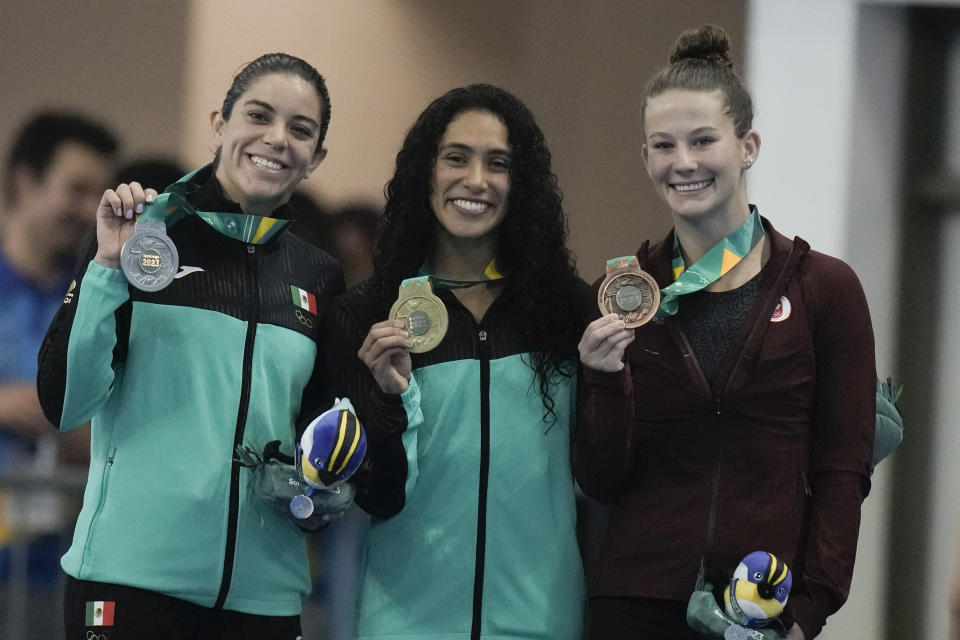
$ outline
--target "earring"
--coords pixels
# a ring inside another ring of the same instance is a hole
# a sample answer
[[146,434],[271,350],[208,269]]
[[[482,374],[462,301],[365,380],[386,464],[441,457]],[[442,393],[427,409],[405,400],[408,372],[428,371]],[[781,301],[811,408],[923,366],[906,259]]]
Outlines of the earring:
[[749,169],[752,165],[754,161],[752,157],[749,157],[744,160],[743,164],[743,168],[745,169]]

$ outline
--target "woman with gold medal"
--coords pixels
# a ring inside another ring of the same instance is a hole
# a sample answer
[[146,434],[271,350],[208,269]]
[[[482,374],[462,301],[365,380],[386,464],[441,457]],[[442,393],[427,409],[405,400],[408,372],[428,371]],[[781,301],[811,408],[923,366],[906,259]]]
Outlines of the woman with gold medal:
[[[590,590],[591,638],[702,639],[687,623],[687,606],[692,594],[715,569],[733,569],[744,556],[760,549],[771,553],[791,567],[794,582],[777,636],[792,639],[814,638],[848,595],[857,541],[861,503],[869,490],[874,422],[875,365],[873,335],[865,297],[857,277],[845,263],[810,249],[806,242],[781,235],[747,198],[746,177],[760,150],[760,135],[752,128],[753,102],[730,61],[728,36],[718,27],[708,25],[681,35],[666,65],[648,83],[642,108],[643,158],[651,181],[670,210],[675,227],[661,243],[644,242],[636,255],[612,261],[592,303],[594,318],[579,345],[583,375],[582,413],[575,446],[575,473],[586,494],[612,506]],[[659,286],[660,304],[649,304]]]
[[245,66],[234,78],[221,107],[210,115],[216,150],[214,162],[184,177],[161,194],[134,181],[104,192],[97,214],[97,247],[50,327],[40,354],[38,388],[47,418],[64,431],[92,419],[90,474],[72,545],[60,563],[67,575],[63,614],[68,638],[101,637],[113,639],[299,638],[301,601],[311,588],[305,539],[292,514],[271,506],[256,490],[252,472],[235,458],[240,447],[259,452],[275,440],[282,452],[293,454],[298,422],[309,418],[326,398],[319,390],[321,318],[331,298],[344,288],[340,267],[331,257],[285,232],[295,213],[286,205],[293,191],[322,161],[331,107],[325,81],[315,68],[298,58],[280,53],[263,55]]
[[331,361],[367,432],[369,443],[367,477],[358,480],[356,503],[372,515],[360,592],[358,638],[494,637],[580,640],[585,606],[581,563],[575,536],[575,493],[569,459],[575,395],[576,343],[582,330],[574,297],[584,290],[565,245],[565,218],[544,138],[527,108],[511,94],[489,85],[473,85],[450,91],[430,104],[411,128],[396,159],[372,281],[342,296],[330,315]]

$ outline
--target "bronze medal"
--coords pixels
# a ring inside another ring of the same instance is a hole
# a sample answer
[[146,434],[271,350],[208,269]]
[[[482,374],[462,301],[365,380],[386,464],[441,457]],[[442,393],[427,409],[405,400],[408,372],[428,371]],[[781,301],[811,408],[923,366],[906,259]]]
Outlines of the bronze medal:
[[598,293],[598,304],[602,314],[616,313],[625,322],[626,328],[636,328],[650,321],[656,313],[660,304],[660,291],[654,278],[641,269],[635,255],[607,260],[606,276],[600,286]]
[[391,318],[403,320],[413,344],[410,353],[422,353],[431,350],[443,340],[448,327],[448,314],[443,302],[432,291],[432,287],[427,277],[404,280],[400,285],[398,299],[393,305],[389,314]]

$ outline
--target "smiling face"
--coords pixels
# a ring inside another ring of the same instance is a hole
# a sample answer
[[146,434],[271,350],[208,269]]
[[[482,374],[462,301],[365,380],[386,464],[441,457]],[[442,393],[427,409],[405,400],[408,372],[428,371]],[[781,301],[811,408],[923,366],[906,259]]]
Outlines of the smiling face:
[[745,182],[744,171],[756,158],[760,145],[759,135],[752,129],[741,138],[736,137],[733,119],[727,114],[724,94],[719,90],[708,92],[671,89],[649,99],[644,115],[645,142],[642,149],[644,161],[653,184],[676,218],[694,221],[708,217],[731,223],[742,221],[749,212]]
[[319,165],[326,153],[326,149],[318,149],[321,108],[319,99],[313,86],[298,76],[284,73],[273,73],[258,77],[238,99],[228,120],[224,120],[219,110],[210,116],[219,150],[216,175],[227,196],[239,204],[246,214],[268,215],[281,205],[286,203],[301,180],[305,178]]
[[441,227],[439,242],[481,241],[493,245],[496,230],[506,214],[510,183],[511,151],[508,142],[508,128],[497,115],[488,111],[469,110],[459,114],[451,120],[440,142],[431,183],[431,207]]

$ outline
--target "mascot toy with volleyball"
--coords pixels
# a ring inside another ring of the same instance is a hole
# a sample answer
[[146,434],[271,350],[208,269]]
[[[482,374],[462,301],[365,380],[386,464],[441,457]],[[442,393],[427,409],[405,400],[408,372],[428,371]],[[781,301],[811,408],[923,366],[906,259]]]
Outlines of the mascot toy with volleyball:
[[294,456],[288,455],[280,450],[281,440],[268,442],[261,453],[247,445],[237,447],[235,461],[252,471],[252,477],[248,486],[271,506],[293,517],[300,528],[311,531],[323,528],[342,515],[352,503],[356,490],[352,483],[346,481],[360,468],[366,454],[367,444],[365,433],[348,398],[337,399],[333,406],[310,422],[295,445]]
[[292,498],[290,504],[291,513],[300,520],[312,515],[319,502],[337,502],[335,496],[342,493],[341,486],[355,473],[362,463],[366,454],[367,444],[365,433],[348,399],[338,399],[331,408],[312,420],[305,429],[296,447],[295,458],[296,469],[306,486],[302,493]]
[[792,575],[790,569],[773,554],[762,551],[755,551],[744,557],[735,570],[729,584],[724,590],[724,605],[726,612],[735,622],[746,627],[759,628],[766,626],[781,614],[787,601],[792,585]]

